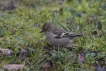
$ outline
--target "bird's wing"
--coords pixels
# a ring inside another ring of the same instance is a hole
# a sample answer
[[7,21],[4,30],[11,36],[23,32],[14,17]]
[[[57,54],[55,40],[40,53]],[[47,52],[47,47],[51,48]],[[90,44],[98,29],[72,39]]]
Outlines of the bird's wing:
[[55,38],[59,38],[57,39],[65,37],[66,38],[72,38],[73,39],[74,38],[84,36],[82,34],[78,34],[66,32],[62,33],[61,33],[57,35],[58,34],[55,34]]
[[78,34],[72,33],[68,33],[64,36],[67,37],[74,38],[84,36],[82,34]]
[[67,34],[67,32],[63,32],[55,31],[54,33],[53,31],[55,38],[59,38],[58,39],[66,36]]

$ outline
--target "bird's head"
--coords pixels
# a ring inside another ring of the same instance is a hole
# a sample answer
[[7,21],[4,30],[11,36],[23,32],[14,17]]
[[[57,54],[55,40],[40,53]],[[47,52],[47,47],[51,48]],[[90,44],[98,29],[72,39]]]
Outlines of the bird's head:
[[42,27],[42,30],[40,31],[41,33],[44,32],[45,33],[46,32],[50,32],[54,30],[54,28],[53,24],[49,23],[45,23]]

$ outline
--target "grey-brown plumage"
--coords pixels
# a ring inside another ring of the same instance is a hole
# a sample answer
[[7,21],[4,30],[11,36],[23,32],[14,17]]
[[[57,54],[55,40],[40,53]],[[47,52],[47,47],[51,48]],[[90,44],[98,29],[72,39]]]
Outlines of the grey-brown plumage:
[[42,31],[40,32],[44,32],[47,39],[51,45],[56,46],[64,47],[65,46],[69,46],[69,45],[73,40],[74,38],[82,36],[82,34],[77,34],[69,32],[66,31],[62,29],[57,27],[50,23],[45,23],[42,27]]

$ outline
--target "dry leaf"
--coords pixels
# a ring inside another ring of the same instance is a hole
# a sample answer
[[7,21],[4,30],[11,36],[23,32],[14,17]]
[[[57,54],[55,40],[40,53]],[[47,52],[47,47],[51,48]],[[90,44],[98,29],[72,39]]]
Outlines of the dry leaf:
[[96,70],[99,71],[106,71],[106,66],[102,67],[103,68],[99,67],[96,67]]
[[85,61],[85,54],[83,53],[79,53],[78,56],[78,63],[81,64]]
[[52,71],[53,65],[51,60],[46,60],[46,62],[43,62],[45,63],[41,66],[40,71]]
[[106,71],[106,66],[101,66],[97,60],[96,63],[96,70],[99,71]]
[[0,53],[1,53],[8,56],[9,55],[11,55],[13,51],[9,49],[6,49],[0,48]]
[[23,68],[25,66],[21,64],[6,64],[8,65],[4,65],[3,68],[7,70],[18,70]]
[[13,1],[10,1],[6,7],[5,6],[4,10],[14,10],[16,8]]

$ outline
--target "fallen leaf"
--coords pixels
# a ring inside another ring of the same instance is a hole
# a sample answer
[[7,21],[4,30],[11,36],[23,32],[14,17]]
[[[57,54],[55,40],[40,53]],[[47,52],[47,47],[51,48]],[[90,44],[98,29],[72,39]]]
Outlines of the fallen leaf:
[[96,70],[99,71],[106,71],[106,66],[101,64],[102,62],[100,60],[100,64],[97,60],[96,62]]
[[18,70],[23,68],[25,66],[22,64],[6,64],[8,65],[4,65],[3,68],[7,70]]
[[4,10],[12,10],[16,9],[16,8],[13,1],[10,1],[6,7],[5,6]]
[[83,53],[79,53],[78,56],[78,63],[81,64],[85,61],[85,55],[87,54]]
[[9,49],[6,49],[0,48],[0,52],[1,50],[2,54],[7,55],[7,56],[12,54],[13,51]]
[[99,67],[96,67],[96,70],[99,71],[106,71],[106,66],[102,67],[103,68]]
[[42,66],[41,65],[40,71],[52,71],[53,65],[51,60],[46,60]]

